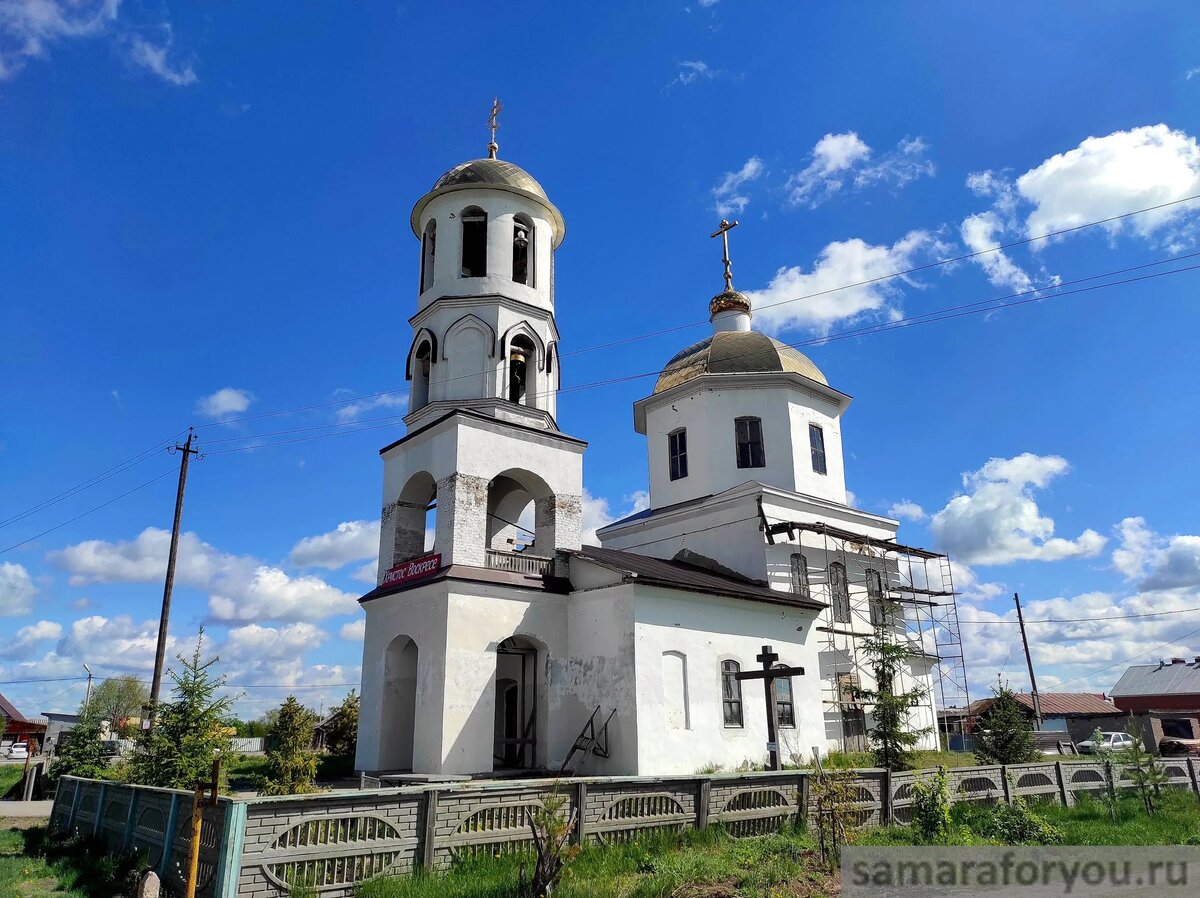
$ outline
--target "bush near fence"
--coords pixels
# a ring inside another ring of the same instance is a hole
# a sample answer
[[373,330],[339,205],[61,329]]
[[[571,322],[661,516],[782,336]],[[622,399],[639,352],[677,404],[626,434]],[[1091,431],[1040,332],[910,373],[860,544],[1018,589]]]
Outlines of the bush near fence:
[[[590,777],[551,781],[473,781],[280,797],[240,799],[223,798],[205,809],[198,894],[204,898],[286,898],[290,882],[310,885],[321,898],[349,898],[357,883],[377,875],[405,875],[419,867],[438,869],[481,851],[492,854],[526,850],[530,838],[528,817],[556,788],[570,795],[570,809],[578,809],[575,841],[622,842],[653,832],[721,826],[736,837],[759,835],[809,817],[807,770],[684,777]],[[180,890],[190,835],[191,793],[65,777],[60,782],[50,825],[58,833],[91,833],[103,838],[113,850],[145,850],[169,888]],[[953,801],[1002,802],[1018,797],[1072,806],[1080,792],[1099,794],[1104,782],[1103,760],[953,768],[947,771]],[[855,817],[863,826],[909,822],[913,781],[934,771],[894,773],[878,769],[849,770],[857,796]],[[1173,786],[1189,789],[1200,798],[1200,759],[1160,760]]]

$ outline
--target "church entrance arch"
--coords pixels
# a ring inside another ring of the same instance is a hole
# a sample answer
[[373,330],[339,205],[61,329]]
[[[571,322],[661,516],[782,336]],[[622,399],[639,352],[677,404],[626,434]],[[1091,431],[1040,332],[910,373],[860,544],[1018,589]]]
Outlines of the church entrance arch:
[[529,769],[543,763],[544,747],[539,744],[538,732],[545,729],[545,701],[544,690],[539,689],[539,673],[546,661],[545,645],[529,637],[513,636],[504,640],[497,646],[496,655],[494,740],[494,769]]
[[392,640],[385,653],[383,701],[381,722],[380,769],[403,771],[411,771],[413,766],[418,666],[418,648],[416,642],[406,635],[399,635]]

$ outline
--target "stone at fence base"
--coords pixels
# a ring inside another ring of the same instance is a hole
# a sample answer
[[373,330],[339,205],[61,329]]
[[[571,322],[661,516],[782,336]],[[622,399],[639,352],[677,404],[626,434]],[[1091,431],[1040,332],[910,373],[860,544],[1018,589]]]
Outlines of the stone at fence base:
[[139,878],[135,893],[134,898],[160,898],[161,883],[158,874],[152,870],[146,870]]

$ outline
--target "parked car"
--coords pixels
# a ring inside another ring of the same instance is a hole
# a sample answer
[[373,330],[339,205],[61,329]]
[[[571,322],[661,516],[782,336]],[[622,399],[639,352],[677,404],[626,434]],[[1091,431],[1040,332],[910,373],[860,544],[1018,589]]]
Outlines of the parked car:
[[1124,732],[1102,732],[1101,741],[1097,744],[1090,740],[1077,743],[1077,748],[1081,754],[1096,754],[1128,750],[1134,746],[1135,738]]
[[12,745],[9,749],[6,757],[11,760],[19,760],[23,761],[29,757],[28,747],[25,743],[19,742]]
[[1164,756],[1172,756],[1192,754],[1200,755],[1200,739],[1172,737],[1160,739],[1159,748],[1160,754]]

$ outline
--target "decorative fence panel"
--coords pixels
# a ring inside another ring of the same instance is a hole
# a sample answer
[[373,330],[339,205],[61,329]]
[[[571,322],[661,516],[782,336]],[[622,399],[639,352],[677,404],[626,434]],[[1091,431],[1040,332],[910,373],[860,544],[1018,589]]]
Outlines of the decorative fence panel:
[[[526,851],[530,843],[529,818],[557,792],[564,799],[561,814],[576,813],[576,840],[608,843],[634,840],[647,833],[719,826],[737,838],[773,832],[789,822],[814,819],[809,770],[774,773],[653,778],[593,777],[551,781],[461,782],[271,798],[225,799],[204,808],[200,878],[202,898],[286,898],[292,885],[312,887],[319,898],[350,898],[361,881],[379,875],[406,875],[417,867],[442,868],[475,853],[501,854]],[[52,830],[100,837],[114,850],[143,850],[173,891],[182,891],[181,869],[187,855],[192,797],[190,793],[119,785],[66,777],[60,784],[51,817]],[[951,800],[990,803],[1026,799],[1074,804],[1079,793],[1096,793],[1104,788],[1104,759],[947,769]],[[860,826],[910,820],[914,783],[935,773],[931,770],[894,773],[876,769],[849,770]],[[1173,786],[1188,788],[1200,796],[1200,759],[1161,760]],[[1112,764],[1119,788],[1129,786],[1128,774]]]

